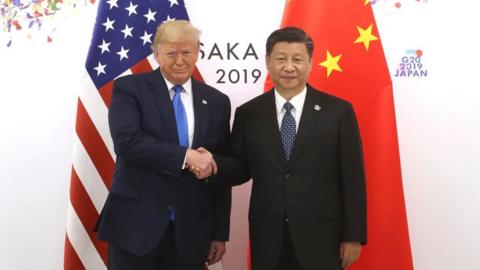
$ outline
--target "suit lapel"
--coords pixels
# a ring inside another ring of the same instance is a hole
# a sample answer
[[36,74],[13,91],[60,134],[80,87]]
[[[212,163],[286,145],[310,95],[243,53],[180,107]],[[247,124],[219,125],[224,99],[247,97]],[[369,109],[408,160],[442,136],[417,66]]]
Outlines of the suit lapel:
[[288,166],[294,163],[296,159],[300,155],[302,148],[304,145],[315,126],[319,118],[318,115],[321,111],[322,107],[321,100],[320,96],[317,95],[311,87],[307,85],[307,92],[300,121],[300,123],[297,134],[295,140],[292,153],[292,157],[289,161]]
[[277,118],[277,114],[276,110],[275,101],[274,91],[270,90],[264,97],[263,101],[261,105],[263,111],[260,121],[260,125],[263,126],[267,133],[275,153],[284,166],[287,164],[283,148],[279,126]]
[[203,139],[207,130],[208,119],[208,109],[209,107],[208,100],[205,96],[205,92],[201,90],[199,83],[192,78],[192,90],[194,113],[194,136],[192,144],[192,148],[196,148],[202,145]]
[[165,131],[167,134],[170,141],[178,143],[178,136],[174,112],[169,92],[168,91],[167,86],[158,68],[149,74],[148,79],[151,86],[150,90],[156,103],[162,119],[165,126]]

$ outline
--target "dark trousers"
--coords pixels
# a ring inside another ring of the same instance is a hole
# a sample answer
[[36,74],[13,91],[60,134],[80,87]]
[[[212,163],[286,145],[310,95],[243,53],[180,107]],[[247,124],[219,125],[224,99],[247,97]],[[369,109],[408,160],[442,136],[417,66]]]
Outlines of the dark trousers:
[[175,247],[174,232],[174,224],[172,221],[168,227],[167,231],[158,245],[152,252],[144,256],[137,256],[130,253],[121,248],[112,244],[109,245],[109,264],[108,269],[111,270],[204,270],[205,266],[204,264],[191,264],[184,262],[179,258]]
[[282,249],[280,259],[278,265],[275,269],[276,270],[302,270],[302,267],[301,267],[294,250],[292,243],[288,225],[288,221],[285,221],[284,228],[284,234],[283,238]]

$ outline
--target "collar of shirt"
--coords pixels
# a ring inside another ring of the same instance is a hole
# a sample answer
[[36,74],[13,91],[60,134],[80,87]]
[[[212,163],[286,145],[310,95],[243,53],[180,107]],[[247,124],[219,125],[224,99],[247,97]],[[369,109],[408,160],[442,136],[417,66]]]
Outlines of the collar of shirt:
[[[185,91],[181,93],[186,93],[190,98],[192,95],[192,83],[190,77],[182,86]],[[164,77],[166,84],[169,91],[170,97],[172,99],[175,92],[172,87],[176,86],[171,82],[165,78],[162,73],[163,78]]]
[[[306,85],[303,90],[299,93],[290,99],[289,102],[293,105],[292,114],[295,120],[296,124],[296,130],[298,133],[298,129],[300,122],[301,116],[306,96]],[[280,130],[283,116],[285,114],[286,110],[283,106],[287,100],[280,95],[276,89],[275,90],[275,100],[277,116],[278,125]]]
[[[295,114],[302,111],[306,96],[306,86],[305,86],[300,93],[299,93],[290,99],[289,101],[293,106],[292,113]],[[275,100],[277,112],[277,114],[280,113],[283,115],[285,112],[285,108],[283,107],[285,103],[287,100],[279,94],[277,90],[275,88]]]

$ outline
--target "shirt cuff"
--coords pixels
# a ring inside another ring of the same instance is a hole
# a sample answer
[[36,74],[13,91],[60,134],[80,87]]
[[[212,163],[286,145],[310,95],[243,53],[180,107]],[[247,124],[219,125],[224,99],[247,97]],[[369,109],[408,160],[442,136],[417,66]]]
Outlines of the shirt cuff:
[[[185,155],[183,163],[181,168],[183,171],[186,167],[186,157],[187,153],[185,151]],[[188,149],[187,150],[188,152]]]

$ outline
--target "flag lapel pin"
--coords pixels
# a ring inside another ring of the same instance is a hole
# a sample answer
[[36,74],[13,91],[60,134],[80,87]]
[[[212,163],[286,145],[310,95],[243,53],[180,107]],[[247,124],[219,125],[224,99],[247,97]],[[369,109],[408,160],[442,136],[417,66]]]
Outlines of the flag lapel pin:
[[314,110],[319,111],[321,110],[321,106],[317,105],[314,105]]

